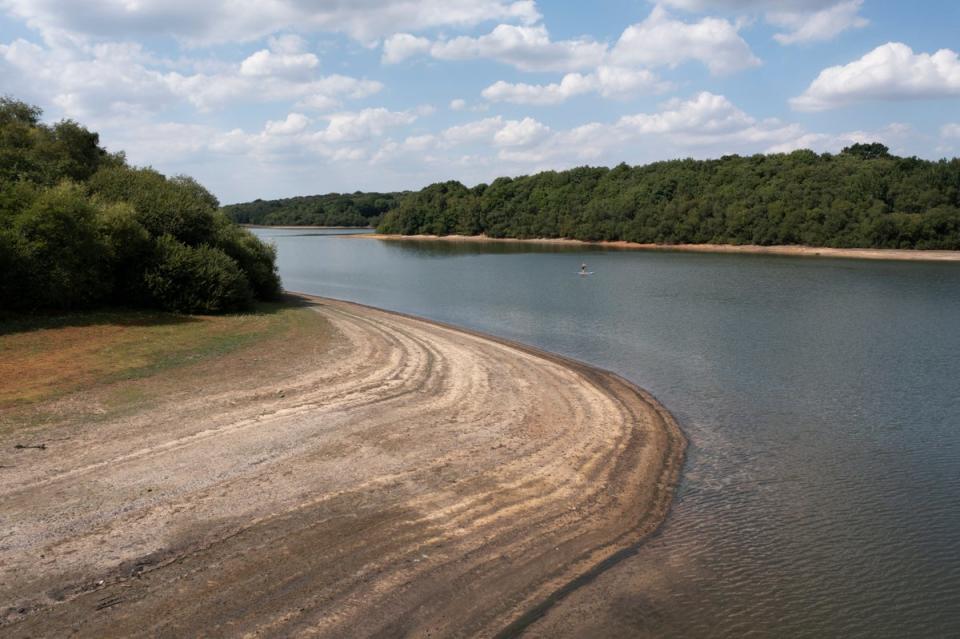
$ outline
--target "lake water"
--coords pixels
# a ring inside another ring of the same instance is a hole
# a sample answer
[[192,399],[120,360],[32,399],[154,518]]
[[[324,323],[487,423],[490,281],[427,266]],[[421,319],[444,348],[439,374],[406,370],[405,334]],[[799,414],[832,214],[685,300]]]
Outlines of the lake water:
[[[456,244],[339,238],[329,232],[256,230],[278,246],[280,271],[286,288],[425,316],[521,341],[613,370],[652,392],[675,414],[692,443],[674,508],[661,532],[632,556],[559,604],[529,630],[531,635],[618,636],[960,637],[960,265],[757,256],[609,251],[592,248],[483,243]],[[583,278],[576,275],[583,261],[595,275]]]

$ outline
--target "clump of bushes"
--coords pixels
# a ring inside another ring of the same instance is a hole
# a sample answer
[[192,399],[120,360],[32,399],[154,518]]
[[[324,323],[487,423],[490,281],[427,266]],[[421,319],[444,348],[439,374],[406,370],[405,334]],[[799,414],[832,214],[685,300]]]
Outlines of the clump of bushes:
[[223,216],[216,198],[192,178],[181,176],[169,178],[152,169],[128,167],[123,154],[110,154],[100,147],[98,135],[69,120],[50,126],[40,123],[40,109],[8,98],[0,98],[0,310],[33,311],[45,309],[69,310],[106,303],[157,308],[184,313],[216,313],[246,309],[256,300],[277,299],[281,290],[274,249]]

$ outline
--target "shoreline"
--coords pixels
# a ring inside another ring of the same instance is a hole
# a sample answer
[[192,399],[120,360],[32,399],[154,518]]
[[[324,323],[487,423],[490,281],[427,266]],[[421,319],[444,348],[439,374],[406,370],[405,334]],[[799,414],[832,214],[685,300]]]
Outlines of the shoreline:
[[[30,437],[54,443],[48,449],[3,454],[4,480],[0,495],[18,525],[0,559],[18,577],[0,588],[0,628],[16,636],[58,635],[79,627],[81,637],[156,634],[229,627],[234,634],[338,636],[493,636],[513,633],[578,587],[584,578],[612,565],[656,532],[671,509],[687,441],[671,413],[645,390],[611,372],[516,342],[427,319],[334,299],[296,295],[301,311],[327,328],[325,347],[288,345],[283,356],[255,348],[232,356],[250,360],[245,374],[227,359],[209,381],[123,419],[49,425]],[[0,432],[0,451],[12,451],[22,435]],[[56,400],[75,408],[78,397]]]
[[343,237],[381,240],[386,241],[429,241],[465,243],[511,243],[593,247],[607,249],[645,251],[767,255],[873,260],[943,262],[960,262],[960,251],[903,249],[834,248],[786,245],[775,246],[710,244],[684,244],[670,245],[633,243],[624,241],[589,241],[560,238],[492,238],[482,235],[473,236],[451,235],[446,236],[426,235],[393,235],[377,233],[345,235]]

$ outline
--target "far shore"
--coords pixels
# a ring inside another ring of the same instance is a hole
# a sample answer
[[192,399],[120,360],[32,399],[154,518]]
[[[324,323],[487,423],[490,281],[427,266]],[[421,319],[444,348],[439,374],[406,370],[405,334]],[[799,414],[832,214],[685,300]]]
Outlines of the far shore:
[[652,244],[621,241],[601,241],[591,242],[573,239],[551,238],[522,239],[512,238],[493,238],[483,235],[472,236],[452,235],[445,236],[427,235],[394,235],[375,233],[357,234],[352,237],[390,241],[496,242],[501,243],[519,243],[597,247],[607,249],[677,252],[755,254],[854,259],[916,261],[960,262],[960,251],[938,250],[847,248],[834,248],[793,245],[766,246],[754,245],[700,244]]

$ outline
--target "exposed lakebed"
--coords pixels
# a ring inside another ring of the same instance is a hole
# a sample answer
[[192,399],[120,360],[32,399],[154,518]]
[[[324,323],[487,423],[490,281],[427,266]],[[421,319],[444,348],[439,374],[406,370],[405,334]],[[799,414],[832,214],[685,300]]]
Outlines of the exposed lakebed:
[[[633,252],[544,245],[383,241],[335,237],[326,231],[259,229],[255,233],[278,243],[280,271],[286,288],[420,315],[513,339],[613,370],[652,392],[675,414],[690,439],[687,464],[672,513],[660,533],[642,549],[559,603],[527,631],[532,635],[650,635],[943,636],[960,634],[960,372],[960,266],[953,264],[879,262],[763,256]],[[596,274],[585,278],[576,276],[582,261]]]

